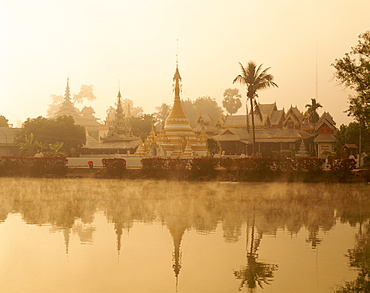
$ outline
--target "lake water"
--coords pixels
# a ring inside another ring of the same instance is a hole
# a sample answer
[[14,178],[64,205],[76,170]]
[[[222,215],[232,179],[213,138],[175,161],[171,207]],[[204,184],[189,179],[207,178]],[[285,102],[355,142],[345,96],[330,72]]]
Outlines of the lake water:
[[91,293],[98,292],[177,292],[181,293],[226,292],[335,292],[349,286],[358,286],[364,278],[361,272],[369,273],[370,237],[370,186],[365,184],[337,185],[278,183],[246,183],[141,181],[76,179],[44,179],[0,178],[0,292],[12,293],[47,292]]

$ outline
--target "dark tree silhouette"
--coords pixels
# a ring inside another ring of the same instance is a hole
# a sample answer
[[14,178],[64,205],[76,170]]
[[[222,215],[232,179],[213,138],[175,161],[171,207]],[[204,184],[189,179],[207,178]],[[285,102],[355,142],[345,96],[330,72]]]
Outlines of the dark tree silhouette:
[[233,83],[237,82],[243,84],[247,87],[247,98],[250,102],[252,123],[252,136],[253,142],[252,149],[253,157],[255,154],[255,134],[254,111],[254,106],[258,91],[264,89],[271,87],[277,87],[277,85],[274,81],[273,75],[267,73],[270,68],[262,69],[262,65],[257,66],[253,61],[250,61],[246,67],[239,63],[241,68],[241,74],[234,79]]

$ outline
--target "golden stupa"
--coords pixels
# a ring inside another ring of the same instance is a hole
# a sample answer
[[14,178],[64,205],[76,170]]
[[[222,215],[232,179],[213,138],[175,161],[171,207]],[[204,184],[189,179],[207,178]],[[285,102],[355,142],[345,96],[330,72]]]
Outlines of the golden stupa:
[[174,77],[174,93],[175,91],[174,103],[171,111],[165,122],[163,130],[156,136],[153,128],[145,142],[141,142],[136,154],[139,155],[167,157],[200,156],[207,156],[208,152],[207,143],[207,137],[203,135],[196,136],[191,126],[188,118],[184,112],[181,104],[180,95],[180,87],[181,77],[178,68],[178,64],[176,64],[176,69]]

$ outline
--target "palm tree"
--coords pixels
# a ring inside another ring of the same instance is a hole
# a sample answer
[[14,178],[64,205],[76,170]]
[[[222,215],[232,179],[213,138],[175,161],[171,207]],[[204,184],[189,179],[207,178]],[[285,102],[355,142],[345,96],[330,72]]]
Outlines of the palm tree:
[[307,110],[309,114],[309,121],[312,123],[316,124],[319,120],[319,116],[317,112],[317,109],[323,106],[319,103],[317,103],[315,98],[311,98],[311,104],[306,104],[305,107],[309,110]]
[[[251,60],[245,68],[241,63],[239,63],[241,68],[242,73],[234,79],[233,83],[238,82],[241,84],[245,84],[247,88],[247,101],[249,98],[251,107],[252,129],[252,137],[253,141],[252,150],[253,156],[255,156],[255,135],[254,112],[254,103],[256,105],[257,91],[271,87],[278,87],[274,80],[274,76],[268,73],[269,68],[262,70],[262,64],[257,67],[256,63]],[[247,122],[248,120],[248,108],[247,110]],[[247,103],[246,106],[247,109]]]

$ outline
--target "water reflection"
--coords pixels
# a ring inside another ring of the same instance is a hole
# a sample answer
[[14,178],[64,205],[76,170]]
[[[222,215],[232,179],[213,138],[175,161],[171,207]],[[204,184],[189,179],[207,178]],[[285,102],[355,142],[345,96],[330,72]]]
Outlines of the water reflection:
[[[10,214],[20,213],[25,223],[38,226],[49,225],[52,232],[61,231],[63,234],[66,254],[70,253],[69,243],[72,234],[78,235],[81,244],[93,244],[97,227],[93,224],[97,212],[103,213],[108,222],[113,224],[116,241],[116,252],[119,257],[124,247],[122,242],[125,231],[129,233],[135,222],[146,223],[160,222],[170,233],[172,240],[172,270],[177,288],[183,264],[182,243],[186,231],[195,231],[199,234],[206,235],[214,232],[221,224],[224,240],[228,243],[246,242],[246,259],[240,259],[242,267],[235,266],[231,275],[238,283],[236,289],[240,291],[246,288],[252,293],[258,288],[274,287],[274,274],[282,268],[273,260],[259,258],[258,252],[264,236],[276,235],[278,230],[282,229],[292,235],[296,235],[302,230],[307,231],[306,242],[315,250],[323,243],[323,235],[334,227],[337,221],[360,227],[356,240],[356,246],[349,250],[350,266],[360,268],[359,278],[353,282],[348,282],[339,289],[345,290],[345,286],[368,286],[370,251],[369,238],[370,200],[368,196],[369,186],[361,185],[269,184],[198,183],[147,181],[84,180],[19,179],[1,178],[0,203],[0,226]],[[246,225],[245,240],[240,238]]]
[[356,280],[347,282],[342,286],[336,292],[340,293],[359,292],[370,292],[370,224],[368,221],[365,225],[361,225],[358,232],[356,236],[356,243],[354,249],[349,249],[348,254],[349,262],[351,267],[358,269],[358,275]]
[[[269,285],[272,280],[273,276],[273,272],[277,269],[278,265],[264,263],[258,261],[258,256],[257,252],[262,238],[262,232],[257,233],[257,237],[255,239],[255,209],[254,207],[251,228],[249,227],[249,223],[247,223],[247,242],[246,240],[248,250],[249,234],[249,229],[251,234],[249,251],[247,253],[247,265],[240,270],[234,272],[235,277],[242,280],[239,290],[240,292],[242,289],[246,282],[249,289],[255,289],[258,283],[259,288],[263,288],[263,284]],[[254,291],[250,290],[252,292]]]

